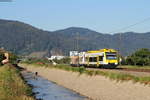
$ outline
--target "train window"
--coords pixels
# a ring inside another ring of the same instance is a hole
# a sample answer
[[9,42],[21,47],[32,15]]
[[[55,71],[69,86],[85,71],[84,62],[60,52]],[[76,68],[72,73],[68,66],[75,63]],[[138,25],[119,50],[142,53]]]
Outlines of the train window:
[[89,62],[92,62],[93,60],[91,56],[89,59]]
[[89,62],[97,62],[97,57],[90,57],[89,60]]
[[97,62],[97,57],[93,57],[93,62]]
[[107,59],[112,60],[116,60],[118,58],[114,55],[110,55],[112,56],[106,56]]
[[106,55],[106,59],[112,60],[116,60],[117,58],[117,53],[115,52],[107,52]]
[[99,61],[103,61],[103,56],[99,56]]

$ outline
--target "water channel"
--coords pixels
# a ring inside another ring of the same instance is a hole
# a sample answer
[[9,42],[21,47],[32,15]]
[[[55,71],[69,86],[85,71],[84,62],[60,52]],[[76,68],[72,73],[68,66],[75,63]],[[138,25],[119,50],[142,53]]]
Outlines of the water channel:
[[25,79],[27,82],[29,84],[33,86],[33,93],[35,93],[35,95],[36,99],[47,100],[87,100],[87,98],[83,96],[82,96],[75,92],[63,87],[56,84],[48,80],[43,78],[44,77],[37,76],[34,74],[30,72],[23,72],[22,74]]

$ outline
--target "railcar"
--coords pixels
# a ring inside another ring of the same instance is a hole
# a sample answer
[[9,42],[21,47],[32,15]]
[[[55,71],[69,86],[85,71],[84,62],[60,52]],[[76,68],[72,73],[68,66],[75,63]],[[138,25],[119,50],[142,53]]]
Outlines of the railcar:
[[71,61],[70,65],[71,64],[73,66],[78,66],[93,67],[98,67],[111,68],[115,68],[118,64],[119,63],[118,60],[118,52],[116,50],[112,49],[99,49],[101,50],[96,50],[84,52],[79,52],[81,53],[76,52],[76,54],[72,55],[70,55]]

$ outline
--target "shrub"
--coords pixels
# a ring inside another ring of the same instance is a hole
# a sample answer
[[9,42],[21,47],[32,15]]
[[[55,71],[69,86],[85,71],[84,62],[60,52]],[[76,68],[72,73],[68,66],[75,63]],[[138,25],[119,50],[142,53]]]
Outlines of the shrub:
[[69,64],[70,62],[70,58],[69,57],[65,57],[65,58],[58,60],[59,59],[54,59],[53,61],[59,64]]

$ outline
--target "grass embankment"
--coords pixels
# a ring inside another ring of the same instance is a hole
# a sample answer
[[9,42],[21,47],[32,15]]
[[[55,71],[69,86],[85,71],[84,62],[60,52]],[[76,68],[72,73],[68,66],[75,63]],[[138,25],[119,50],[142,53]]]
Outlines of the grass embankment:
[[31,97],[32,91],[32,89],[26,84],[25,83],[21,77],[20,74],[19,70],[14,67],[10,64],[8,65],[0,66],[0,100],[35,100],[33,99],[35,98]]
[[86,74],[92,76],[97,75],[101,75],[113,80],[121,81],[125,81],[132,80],[134,82],[138,82],[143,83],[147,85],[150,85],[150,76],[147,77],[135,76],[128,74],[121,73],[109,72],[97,70],[87,70],[86,68],[82,67],[72,67],[68,65],[58,65],[54,66],[50,64],[37,62],[38,63],[33,62],[35,63],[25,63],[27,64],[31,64],[38,67],[39,66],[41,66],[51,68],[55,68],[64,70],[69,71],[75,72],[79,72],[79,74]]

